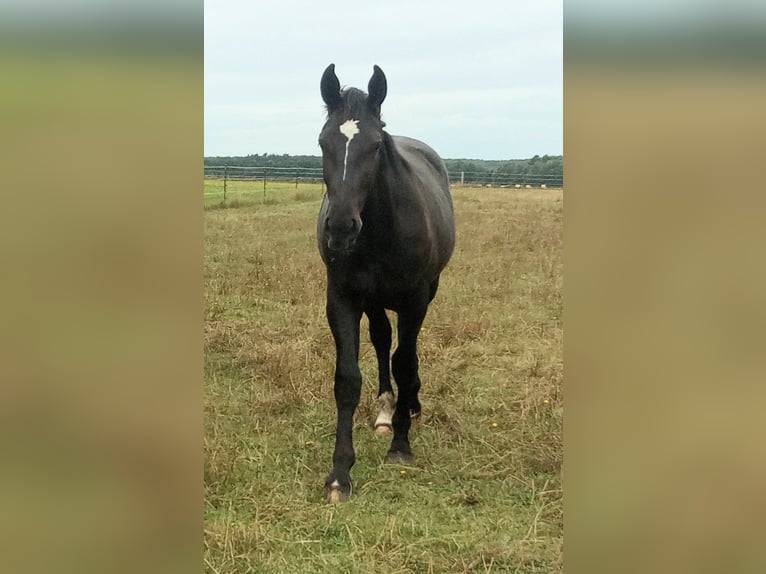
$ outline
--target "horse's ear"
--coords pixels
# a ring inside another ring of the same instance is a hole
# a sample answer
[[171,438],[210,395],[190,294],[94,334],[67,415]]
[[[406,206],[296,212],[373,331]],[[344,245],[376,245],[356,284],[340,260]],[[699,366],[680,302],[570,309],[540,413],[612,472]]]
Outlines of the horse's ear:
[[329,65],[323,73],[320,85],[321,93],[323,100],[327,106],[328,112],[331,112],[340,107],[342,103],[342,98],[340,92],[340,83],[335,73],[335,67],[334,63]]
[[386,96],[387,92],[387,83],[385,75],[381,69],[376,65],[374,65],[374,72],[368,84],[368,104],[373,111],[380,114],[380,107]]

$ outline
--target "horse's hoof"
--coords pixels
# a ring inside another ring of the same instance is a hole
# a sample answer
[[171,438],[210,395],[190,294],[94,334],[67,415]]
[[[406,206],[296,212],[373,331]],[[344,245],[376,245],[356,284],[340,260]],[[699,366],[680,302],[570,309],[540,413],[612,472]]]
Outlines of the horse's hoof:
[[391,425],[385,424],[380,424],[375,426],[374,431],[374,436],[379,437],[390,435],[393,433]]
[[411,465],[414,461],[414,456],[410,453],[406,453],[398,451],[389,451],[385,457],[384,462],[388,464]]
[[337,504],[348,501],[351,495],[351,485],[344,487],[335,479],[333,482],[325,485],[325,499],[332,504]]
[[340,490],[338,489],[331,489],[329,496],[329,502],[332,504],[339,504],[342,500],[342,495]]

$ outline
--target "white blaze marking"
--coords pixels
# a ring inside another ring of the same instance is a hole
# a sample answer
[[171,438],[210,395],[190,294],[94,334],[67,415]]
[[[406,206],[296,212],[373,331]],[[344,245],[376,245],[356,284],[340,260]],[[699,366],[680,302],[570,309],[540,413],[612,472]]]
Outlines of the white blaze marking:
[[355,134],[359,133],[359,129],[358,126],[359,120],[350,119],[340,125],[339,130],[347,139],[345,151],[343,179],[345,181],[347,166],[347,161],[349,145]]

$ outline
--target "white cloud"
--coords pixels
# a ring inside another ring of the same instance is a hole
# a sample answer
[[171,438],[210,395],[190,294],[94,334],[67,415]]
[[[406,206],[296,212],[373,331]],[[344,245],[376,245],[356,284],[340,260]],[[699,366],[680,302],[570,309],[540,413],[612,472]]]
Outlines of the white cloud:
[[505,132],[515,130],[514,158],[562,151],[562,1],[540,0],[533,3],[479,0],[474,2],[394,0],[384,3],[335,2],[321,5],[303,0],[264,1],[222,0],[206,3],[205,90],[206,114],[205,155],[261,153],[317,153],[316,138],[324,118],[318,83],[325,66],[333,62],[342,85],[365,89],[375,63],[386,71],[390,90],[382,108],[391,132],[421,137],[438,150],[450,150],[450,157],[503,158],[510,148]]

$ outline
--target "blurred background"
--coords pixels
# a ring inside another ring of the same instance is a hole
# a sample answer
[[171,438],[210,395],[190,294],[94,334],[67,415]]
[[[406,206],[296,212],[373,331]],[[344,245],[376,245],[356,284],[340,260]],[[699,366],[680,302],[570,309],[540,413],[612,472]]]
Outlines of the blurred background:
[[201,563],[201,236],[203,45],[203,2],[10,1],[0,5],[0,104],[2,188],[0,215],[0,433],[4,456],[0,481],[4,570],[16,572],[164,572],[197,570]]
[[756,2],[667,2],[611,3],[594,1],[565,3],[565,171],[568,185],[565,200],[565,359],[567,415],[565,419],[565,513],[566,567],[573,572],[761,572],[766,564],[762,550],[764,494],[760,486],[766,478],[760,438],[764,429],[757,410],[763,395],[766,265],[763,254],[764,188],[759,167],[764,153],[766,43],[763,33],[766,9]]
[[[16,572],[188,571],[201,565],[201,348],[203,93],[203,2],[7,1],[0,6],[0,164],[3,170],[0,222],[0,423],[3,451],[1,536],[6,570]],[[755,2],[662,2],[620,3],[571,1],[564,6],[565,227],[566,503],[566,569],[573,572],[763,572],[764,459],[762,419],[766,267],[763,249],[765,84],[764,6]]]

